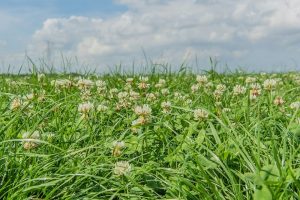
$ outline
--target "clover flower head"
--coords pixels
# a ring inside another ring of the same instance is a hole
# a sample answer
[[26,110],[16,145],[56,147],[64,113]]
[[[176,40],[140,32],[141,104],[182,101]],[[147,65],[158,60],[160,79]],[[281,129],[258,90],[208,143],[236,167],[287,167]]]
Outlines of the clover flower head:
[[206,110],[202,109],[197,109],[195,110],[194,111],[194,119],[197,120],[201,121],[202,120],[207,119],[209,114],[208,113]]
[[276,85],[277,85],[277,81],[274,79],[266,79],[263,84],[265,90],[269,90],[270,91],[274,89],[275,89]]
[[132,168],[131,164],[127,161],[117,161],[119,162],[115,163],[114,169],[113,171],[115,175],[120,176],[127,175],[131,172]]

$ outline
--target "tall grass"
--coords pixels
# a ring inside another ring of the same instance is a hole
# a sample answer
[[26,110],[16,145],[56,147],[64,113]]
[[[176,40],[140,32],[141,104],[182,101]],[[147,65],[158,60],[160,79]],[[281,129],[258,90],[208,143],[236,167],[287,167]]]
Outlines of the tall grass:
[[[266,74],[256,74],[236,73],[220,74],[213,70],[205,72],[208,82],[199,86],[198,90],[192,92],[191,86],[197,83],[195,74],[190,73],[183,66],[179,72],[166,71],[159,73],[155,70],[147,74],[149,87],[142,89],[138,88],[141,81],[139,74],[128,74],[118,73],[100,76],[90,73],[84,75],[72,74],[48,74],[43,78],[38,78],[40,74],[37,69],[28,75],[1,75],[0,80],[1,89],[0,102],[1,115],[0,120],[0,199],[186,199],[300,199],[300,116],[299,109],[289,107],[291,103],[299,101],[299,73]],[[138,117],[133,108],[144,104],[149,105],[152,110],[149,122],[133,127],[132,122]],[[95,85],[88,89],[79,89],[77,83],[79,77],[93,81],[102,80],[108,85],[100,93]],[[254,77],[257,84],[261,85],[261,93],[256,100],[249,99],[251,86],[245,82],[247,77]],[[114,166],[119,161],[129,161],[131,168],[129,173],[119,176],[114,173]],[[136,91],[140,98],[134,99],[126,97],[127,106],[116,108],[121,101],[117,93],[126,92],[129,97],[129,91]],[[90,101],[94,106],[85,119],[78,110],[78,104]],[[122,141],[126,144],[119,156],[113,156],[112,151],[114,141]],[[73,85],[66,88],[57,88],[50,81],[68,79]],[[208,117],[197,121],[194,116],[194,109],[202,109],[208,112]],[[276,87],[271,91],[264,89],[263,84],[266,79],[276,79]],[[218,84],[223,84],[227,87],[219,99],[213,95]],[[40,138],[22,138],[24,132],[40,131]],[[233,95],[233,88],[238,84],[246,88],[246,93]],[[161,102],[168,101],[172,104],[169,112],[162,112]],[[12,101],[18,97],[23,103],[16,109],[11,109]],[[274,105],[274,100],[278,95],[284,99],[283,105]],[[25,142],[38,144],[36,148],[24,149]],[[128,77],[133,77],[133,82],[128,90],[125,82]],[[104,104],[108,109],[104,111],[97,111],[96,106]],[[166,81],[161,87],[154,87],[160,78]],[[155,94],[156,99],[146,100],[149,93]],[[84,90],[88,90],[91,94],[84,98]],[[34,94],[33,98],[26,97],[27,94]],[[110,89],[117,88],[116,94]],[[168,88],[168,93],[161,91]]]

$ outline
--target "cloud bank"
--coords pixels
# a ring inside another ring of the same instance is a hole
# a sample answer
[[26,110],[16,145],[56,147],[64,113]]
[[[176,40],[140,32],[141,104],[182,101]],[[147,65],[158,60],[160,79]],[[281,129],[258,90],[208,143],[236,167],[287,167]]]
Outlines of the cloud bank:
[[267,0],[263,1],[257,0],[170,0],[118,0],[115,2],[127,6],[129,10],[119,15],[103,19],[80,16],[73,16],[65,18],[50,18],[45,20],[41,28],[36,30],[28,47],[29,55],[38,56],[42,54],[53,59],[59,52],[69,56],[76,56],[80,60],[96,66],[114,65],[120,63],[126,64],[144,59],[142,51],[146,52],[147,56],[156,60],[162,60],[175,64],[179,64],[186,59],[194,60],[197,56],[198,63],[207,66],[209,57],[214,57],[224,63],[234,67],[241,65],[251,70],[270,69],[277,70],[273,66],[287,65],[294,69],[300,64],[299,54],[300,32],[300,0]]

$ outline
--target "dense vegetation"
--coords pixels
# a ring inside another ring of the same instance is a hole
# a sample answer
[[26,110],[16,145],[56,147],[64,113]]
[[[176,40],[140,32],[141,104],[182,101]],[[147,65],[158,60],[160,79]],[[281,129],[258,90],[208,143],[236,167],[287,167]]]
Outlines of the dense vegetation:
[[300,199],[300,74],[295,73],[275,74],[245,74],[241,73],[221,74],[211,71],[200,75],[190,74],[183,71],[178,73],[150,74],[142,76],[134,75],[130,76],[117,74],[99,76],[93,75],[62,75],[34,73],[29,75],[1,75],[0,80],[1,89],[0,104],[0,199],[164,199]]

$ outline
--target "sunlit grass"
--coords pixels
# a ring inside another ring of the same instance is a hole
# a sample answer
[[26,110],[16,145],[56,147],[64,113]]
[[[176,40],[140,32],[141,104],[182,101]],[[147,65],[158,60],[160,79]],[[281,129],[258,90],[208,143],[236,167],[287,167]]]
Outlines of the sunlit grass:
[[123,75],[119,73],[99,76],[95,74],[78,75],[74,74],[42,74],[35,71],[28,75],[1,75],[0,80],[1,89],[0,104],[1,114],[0,123],[0,199],[254,199],[300,199],[300,112],[300,73],[264,74],[254,74],[238,73],[221,74],[214,71],[208,71],[198,76],[184,70],[174,73],[151,73],[144,75]]

